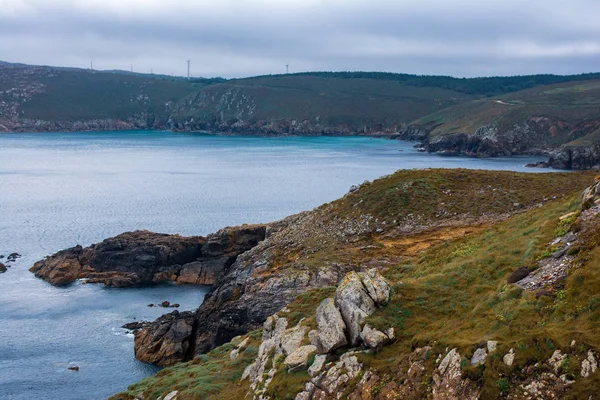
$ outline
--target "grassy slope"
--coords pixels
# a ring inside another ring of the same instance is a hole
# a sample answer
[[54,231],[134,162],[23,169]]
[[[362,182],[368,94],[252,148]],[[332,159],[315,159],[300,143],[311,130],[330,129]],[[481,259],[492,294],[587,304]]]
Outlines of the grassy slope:
[[[401,245],[395,248],[392,229],[381,237],[366,239],[376,245],[365,251],[363,240],[337,249],[342,258],[358,265],[377,264],[389,266],[384,273],[393,284],[393,300],[370,319],[374,325],[394,324],[399,338],[394,344],[371,356],[363,356],[363,363],[393,377],[398,371],[398,365],[415,347],[435,343],[432,360],[447,347],[458,347],[463,356],[470,356],[478,343],[489,339],[500,340],[498,355],[502,355],[512,347],[518,350],[513,370],[508,370],[497,356],[491,358],[485,369],[465,371],[484,382],[485,399],[498,396],[498,373],[518,373],[522,367],[549,357],[556,348],[567,348],[573,338],[580,344],[574,351],[583,354],[589,346],[600,348],[597,332],[600,327],[600,296],[599,252],[594,238],[581,254],[581,268],[569,275],[565,290],[555,298],[526,293],[506,283],[507,276],[521,265],[532,266],[547,250],[547,243],[554,237],[560,216],[579,207],[579,191],[593,180],[590,173],[558,174],[520,174],[505,172],[430,170],[425,171],[402,171],[364,186],[358,191],[317,210],[331,212],[336,216],[372,213],[380,218],[391,220],[410,214],[434,218],[441,203],[460,214],[468,212],[476,205],[475,213],[498,213],[511,208],[515,200],[528,204],[547,201],[541,206],[494,225],[477,226],[463,234],[446,237],[433,232],[407,237],[417,242],[421,236],[432,246],[410,253]],[[183,388],[183,398],[242,399],[248,384],[236,381],[252,356],[232,363],[227,355],[232,345],[226,345],[193,362],[170,368],[133,386],[125,393],[115,398],[128,399],[142,391],[156,395]],[[304,317],[308,317],[307,325],[314,325],[314,312],[321,299],[330,296],[334,288],[323,288],[298,296],[290,306],[288,317],[293,323]],[[276,398],[284,398],[284,394],[299,390],[308,379],[306,372],[277,374],[269,392]],[[597,377],[576,383],[572,396],[582,395],[599,383]],[[310,257],[321,257],[336,258],[329,248],[322,248]],[[578,374],[578,363],[572,359],[570,373]],[[255,332],[249,353],[253,352],[259,335]],[[458,201],[449,203],[452,196]]]
[[205,84],[145,75],[107,73],[73,69],[67,70],[44,67],[29,68],[0,68],[0,90],[5,90],[16,86],[25,87],[35,85],[45,85],[41,93],[34,95],[31,99],[20,106],[21,117],[53,121],[69,121],[108,118],[119,118],[124,119],[145,112],[150,112],[166,116],[166,102],[175,102],[185,96],[202,88]]
[[[504,129],[508,128],[533,116],[539,116],[557,119],[562,121],[574,123],[590,120],[600,120],[600,80],[591,80],[583,82],[572,82],[538,87],[496,97],[477,100],[460,104],[418,119],[415,123],[420,124],[434,124],[439,125],[433,130],[432,135],[439,135],[455,133],[472,133],[480,126],[493,123]],[[566,143],[568,138],[557,135],[553,140],[558,144]]]
[[193,117],[207,120],[216,115],[224,120],[237,117],[237,108],[224,106],[220,99],[232,90],[251,100],[256,107],[252,115],[254,119],[312,121],[318,117],[321,123],[330,124],[348,124],[352,126],[375,122],[387,125],[398,123],[406,123],[434,111],[474,98],[474,96],[440,88],[405,86],[398,82],[369,79],[349,79],[293,75],[265,77],[231,81],[207,88],[206,93],[214,101],[202,106],[184,107],[175,117],[179,119]]
[[200,88],[202,85],[179,81],[173,81],[128,75],[82,72],[69,72],[61,71],[51,76],[42,76],[39,81],[47,86],[45,92],[36,96],[22,108],[25,117],[29,118],[51,120],[80,120],[104,118],[126,118],[142,112],[151,112],[165,114],[165,103],[170,102],[175,102],[182,97]]

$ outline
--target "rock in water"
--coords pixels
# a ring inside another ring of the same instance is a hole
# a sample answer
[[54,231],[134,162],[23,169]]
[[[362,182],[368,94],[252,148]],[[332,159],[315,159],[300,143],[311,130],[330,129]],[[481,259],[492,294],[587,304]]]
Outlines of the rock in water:
[[173,311],[172,313],[161,316],[155,321],[135,332],[135,352],[136,358],[142,361],[157,364],[163,366],[172,365],[185,359],[190,358],[193,351],[193,340],[196,324],[194,313],[190,311],[184,312]]
[[1,263],[0,264],[0,273],[3,273],[7,271],[7,269],[5,265]]
[[[103,283],[109,286],[120,287],[174,281],[186,283],[212,284],[218,274],[235,261],[238,255],[250,249],[266,237],[266,225],[255,225],[224,229],[206,238],[197,236],[189,237],[154,233],[147,231],[127,232],[86,248],[79,246],[64,250],[35,263],[30,272],[56,286],[66,285],[78,279],[84,278],[91,283]],[[182,280],[178,279],[183,270]]]
[[19,253],[13,252],[15,253],[11,253],[7,258],[8,263],[9,262],[13,262],[17,260],[17,259],[22,257],[21,256]]

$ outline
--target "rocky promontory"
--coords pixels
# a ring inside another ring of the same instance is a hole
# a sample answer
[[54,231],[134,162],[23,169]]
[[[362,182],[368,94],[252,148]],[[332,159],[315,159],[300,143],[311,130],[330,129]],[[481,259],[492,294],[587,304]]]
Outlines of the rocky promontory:
[[233,263],[238,255],[257,245],[266,236],[266,225],[253,225],[234,228],[227,228],[206,237],[197,236],[187,237],[142,231],[128,232],[84,248],[79,245],[59,252],[35,263],[30,271],[55,286],[62,286],[83,278],[87,283],[103,283],[108,286],[122,287],[174,281],[180,284],[213,284],[219,272]]

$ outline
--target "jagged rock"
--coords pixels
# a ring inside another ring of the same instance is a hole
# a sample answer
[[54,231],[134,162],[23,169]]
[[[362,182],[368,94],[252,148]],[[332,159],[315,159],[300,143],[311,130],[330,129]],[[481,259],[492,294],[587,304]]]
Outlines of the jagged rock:
[[18,253],[14,252],[10,254],[9,254],[7,258],[7,262],[13,262],[17,260],[17,259],[23,257]]
[[188,358],[193,350],[193,340],[196,323],[194,313],[189,311],[183,312],[173,311],[172,313],[161,316],[155,321],[135,332],[135,352],[136,358],[142,361],[157,364],[163,366],[173,365],[184,359]]
[[213,276],[233,263],[238,255],[250,249],[265,238],[266,228],[263,224],[224,229],[206,238],[197,236],[191,237],[153,233],[148,231],[127,232],[86,248],[79,246],[64,250],[35,263],[30,270],[37,276],[56,286],[62,286],[84,277],[90,283],[103,283],[107,285],[120,287],[177,280],[183,267],[184,276],[179,283],[213,283]]
[[114,286],[125,286],[146,283],[152,283],[154,276],[161,268],[194,260],[201,256],[201,247],[206,239],[199,237],[191,237],[185,238],[178,235],[169,235],[153,233],[148,231],[136,231],[122,234],[86,248],[78,246],[61,251],[37,263],[30,269],[36,276],[45,280],[54,285],[59,286],[67,284],[79,278],[89,278],[95,282],[100,282]]
[[558,374],[558,372],[562,364],[565,360],[567,358],[567,354],[562,354],[561,350],[555,350],[550,359],[547,361],[549,365],[554,371],[555,374]]
[[251,338],[247,337],[235,347],[230,353],[230,359],[233,360],[237,359],[239,356],[240,352],[244,350],[247,346],[249,342],[250,339]]
[[298,348],[286,357],[284,361],[284,365],[288,368],[292,370],[296,370],[300,368],[306,368],[308,365],[308,361],[309,357],[317,352],[317,347],[313,345],[306,345]]
[[432,398],[436,400],[457,399],[465,399],[474,400],[478,398],[478,387],[467,379],[461,379],[462,372],[460,363],[461,357],[456,348],[452,349],[441,362],[435,371],[434,369],[432,388]]
[[373,269],[366,273],[349,272],[339,285],[335,295],[335,304],[339,309],[346,326],[349,345],[355,346],[359,344],[361,329],[361,325],[367,317],[375,312],[377,306],[385,305],[389,299],[389,285],[377,270]]
[[145,327],[149,326],[152,323],[147,321],[146,321],[143,321],[139,322],[134,322],[128,323],[122,326],[122,328],[129,330],[136,331]]
[[581,376],[586,378],[590,376],[590,374],[595,373],[598,367],[598,363],[596,359],[592,350],[589,350],[587,354],[587,358],[582,361],[581,370]]
[[311,377],[315,376],[321,372],[324,366],[327,359],[327,355],[321,354],[320,355],[316,355],[313,364],[309,367],[308,372]]
[[318,332],[317,341],[320,353],[328,353],[336,349],[348,344],[345,333],[346,327],[340,311],[336,307],[333,299],[329,298],[323,300],[316,311],[316,320],[318,327]]
[[[385,333],[373,328],[367,324],[365,324],[362,331],[360,336],[363,342],[368,346],[372,348],[378,348],[392,340],[394,336],[392,328]],[[390,333],[391,337],[387,335]]]
[[215,282],[222,269],[222,263],[210,263],[195,261],[183,265],[176,281],[179,284],[210,285]]
[[505,356],[504,354],[503,360],[504,364],[510,367],[511,366],[512,366],[514,361],[515,355],[515,351],[512,347],[509,352]]
[[494,341],[491,340],[487,341],[487,348],[489,353],[495,352],[497,348],[498,341]]
[[299,326],[286,330],[282,336],[280,346],[283,351],[284,355],[290,355],[295,352],[299,348],[305,337],[308,330],[308,328],[303,326]]
[[476,365],[482,364],[482,365],[486,363],[487,353],[485,348],[478,348],[474,353],[471,359],[471,365],[475,366]]

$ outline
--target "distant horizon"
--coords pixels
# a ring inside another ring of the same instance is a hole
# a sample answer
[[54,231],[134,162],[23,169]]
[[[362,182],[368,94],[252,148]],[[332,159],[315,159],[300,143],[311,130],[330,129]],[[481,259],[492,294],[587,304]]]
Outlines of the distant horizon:
[[[423,74],[407,72],[376,70],[307,70],[305,71],[297,71],[277,73],[261,73],[254,75],[227,77],[219,75],[211,76],[202,76],[190,75],[189,79],[214,79],[237,80],[271,76],[300,75],[306,74],[329,73],[376,73],[396,75],[406,75],[424,77],[442,77],[458,79],[467,79],[506,78],[547,75],[548,76],[582,76],[600,74],[600,70],[594,71],[575,73],[552,73],[542,72],[523,74],[498,75],[459,76],[443,74]],[[168,73],[156,72],[141,72],[136,70],[115,68],[107,69],[101,69],[95,68],[64,65],[40,64],[31,64],[23,62],[15,61],[0,60],[0,66],[3,64],[8,64],[16,66],[41,67],[60,69],[70,69],[74,70],[107,73],[122,73],[128,75],[156,76],[163,77],[171,77],[186,80],[187,75],[176,75]]]

